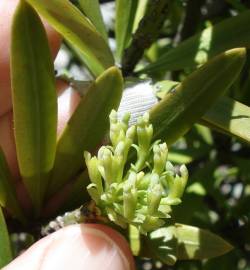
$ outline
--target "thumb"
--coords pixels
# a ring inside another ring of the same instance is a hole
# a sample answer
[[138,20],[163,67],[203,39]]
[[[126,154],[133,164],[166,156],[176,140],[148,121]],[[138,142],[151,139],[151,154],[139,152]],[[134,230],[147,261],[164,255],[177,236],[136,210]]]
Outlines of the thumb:
[[135,269],[132,255],[128,245],[124,238],[118,233],[112,229],[106,226],[98,224],[83,224],[79,225],[72,225],[58,231],[42,239],[36,243],[24,253],[17,258],[4,268],[2,270],[13,270],[17,269],[36,270],[58,269],[65,270],[69,269],[80,270],[101,270],[131,270]]

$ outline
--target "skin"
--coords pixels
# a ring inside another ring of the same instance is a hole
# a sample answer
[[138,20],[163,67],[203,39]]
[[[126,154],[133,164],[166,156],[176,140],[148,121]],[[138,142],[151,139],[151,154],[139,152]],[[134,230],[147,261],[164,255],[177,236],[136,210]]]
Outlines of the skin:
[[[21,255],[4,268],[6,270],[22,269],[33,270],[40,269],[44,270],[49,269],[89,269],[93,270],[98,269],[121,270],[134,269],[134,264],[132,255],[126,240],[117,232],[106,226],[98,224],[82,224],[69,226],[54,233],[44,238],[37,242]],[[28,212],[31,206],[29,198],[20,178],[15,148],[13,129],[13,119],[11,97],[10,74],[9,57],[11,20],[18,1],[16,0],[0,0],[0,45],[1,49],[0,60],[0,145],[4,152],[13,176],[13,182],[16,188],[19,200],[23,208]],[[58,93],[60,93],[60,99],[58,107],[59,114],[58,119],[58,133],[59,135],[80,100],[76,93],[72,94],[70,100],[63,96],[63,91],[68,86],[61,82],[57,82]],[[59,35],[44,21],[52,54],[55,59],[55,57],[60,47],[61,39]],[[52,198],[48,208],[53,207],[62,199]]]

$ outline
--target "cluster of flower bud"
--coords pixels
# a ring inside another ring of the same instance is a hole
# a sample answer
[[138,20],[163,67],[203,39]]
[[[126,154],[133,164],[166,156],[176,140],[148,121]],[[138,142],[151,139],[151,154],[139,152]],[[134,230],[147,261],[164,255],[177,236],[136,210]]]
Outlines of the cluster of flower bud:
[[[159,140],[152,143],[153,131],[153,127],[151,123],[150,125],[148,112],[139,118],[136,125],[129,127],[128,122],[129,124],[130,114],[125,114],[121,120],[118,120],[116,111],[112,111],[110,115],[110,136],[111,146],[102,146],[99,150],[97,156],[93,156],[88,152],[84,153],[85,159],[91,182],[87,188],[90,195],[100,209],[103,215],[107,215],[110,220],[115,223],[124,228],[131,224],[137,227],[144,234],[163,226],[168,218],[170,218],[171,206],[179,204],[188,178],[188,172],[186,167],[182,165],[177,174],[173,165],[167,160],[168,150],[166,143],[161,143]],[[136,161],[128,165],[132,151],[136,151]]]

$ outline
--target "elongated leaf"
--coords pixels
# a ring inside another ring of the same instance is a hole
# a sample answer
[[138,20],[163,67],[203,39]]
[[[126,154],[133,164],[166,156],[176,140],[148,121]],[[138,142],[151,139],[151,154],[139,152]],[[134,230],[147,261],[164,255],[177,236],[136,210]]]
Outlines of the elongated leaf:
[[174,142],[181,136],[198,120],[202,117],[215,102],[230,86],[238,75],[244,63],[245,57],[245,49],[233,49],[222,54],[216,57],[203,66],[188,77],[178,86],[174,90],[169,92],[160,102],[151,109],[150,114],[150,118],[155,130],[155,134],[154,139],[166,139],[167,144],[170,144]]
[[96,30],[95,28],[83,14],[72,4],[67,0],[27,0],[32,6],[36,8],[39,13],[62,35],[65,39],[79,49],[85,59],[85,61],[88,66],[91,65],[91,70],[95,75],[99,75],[107,68],[114,64],[113,56],[107,44],[100,34]]
[[118,68],[112,67],[106,71],[92,84],[85,97],[83,98],[75,112],[69,121],[65,129],[58,142],[57,147],[55,165],[49,191],[51,194],[55,192],[69,180],[77,174],[84,164],[83,157],[83,151],[86,150],[90,151],[95,149],[101,141],[108,127],[110,110],[117,108],[120,102],[123,84],[121,74]]
[[76,177],[76,179],[73,183],[68,193],[68,197],[66,199],[64,203],[61,207],[60,212],[70,211],[80,207],[82,205],[87,202],[91,200],[88,192],[87,191],[87,187],[90,182],[87,169],[85,169],[80,175]]
[[132,32],[135,32],[137,30],[138,26],[146,11],[147,3],[148,5],[148,0],[142,0],[138,1],[135,17],[134,19]]
[[17,218],[23,222],[25,222],[25,221],[24,217],[17,200],[15,188],[14,188],[7,162],[6,162],[4,154],[1,148],[0,149],[0,206],[6,208],[10,211],[13,216]]
[[201,123],[211,128],[217,129],[219,131],[235,136],[240,139],[250,144],[250,107],[247,106],[230,98],[226,97],[221,97],[214,105],[202,118]]
[[131,37],[133,25],[134,20],[137,8],[138,0],[116,0],[116,10],[115,31],[116,36],[117,52],[117,57],[120,59],[122,56],[124,50],[128,44],[129,41]]
[[141,254],[143,256],[149,256],[152,258],[157,259],[167,264],[173,265],[177,260],[196,260],[207,259],[215,257],[220,256],[230,251],[233,247],[219,236],[212,233],[206,230],[195,227],[182,224],[175,224],[175,225],[164,228],[159,229],[151,233],[146,237],[144,237],[143,242]]
[[11,248],[9,236],[4,218],[1,207],[0,208],[0,247],[0,268],[1,268],[8,264],[12,259],[13,258]]
[[107,43],[108,39],[107,33],[101,12],[100,7],[99,1],[97,0],[79,0],[79,3],[80,7],[85,14],[90,20],[102,36],[106,41]]
[[53,166],[55,156],[56,140],[57,112],[57,104],[55,86],[54,71],[47,39],[45,31],[39,17],[33,9],[24,1],[20,1],[16,12],[14,18],[12,29],[11,62],[12,90],[14,116],[15,136],[18,161],[21,175],[31,197],[37,212],[41,207],[48,178]]
[[178,259],[182,260],[191,259],[206,259],[219,256],[224,254],[230,251],[233,247],[227,242],[220,237],[206,230],[191,226],[180,224],[176,224],[175,227],[176,233],[176,237],[178,240],[178,251],[177,255]]
[[[250,107],[243,104],[228,97],[221,97],[214,104],[205,114],[200,121],[204,125],[217,130],[221,132],[225,133],[231,136],[234,136],[250,144]],[[172,81],[163,81],[158,83],[154,86],[154,90],[156,90],[156,95],[162,99],[167,93],[175,88],[179,83]]]
[[217,54],[232,48],[243,47],[250,47],[250,26],[249,21],[250,15],[250,11],[242,13],[235,17],[225,20],[218,24],[204,30],[200,33],[182,42],[175,48],[163,55],[155,62],[149,65],[144,69],[138,72],[148,72],[160,70],[177,70],[202,64]]

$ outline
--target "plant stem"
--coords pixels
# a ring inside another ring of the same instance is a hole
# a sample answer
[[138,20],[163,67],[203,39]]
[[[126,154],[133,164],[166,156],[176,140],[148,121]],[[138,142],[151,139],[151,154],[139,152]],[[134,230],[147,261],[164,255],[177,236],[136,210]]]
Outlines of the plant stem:
[[139,24],[138,28],[135,33],[133,37],[132,41],[129,47],[125,51],[122,61],[122,69],[124,76],[130,75],[133,71],[136,65],[142,57],[145,49],[149,48],[152,44],[158,37],[160,33],[161,29],[166,18],[167,9],[168,5],[168,0],[150,0],[145,14]]
[[187,1],[186,12],[181,30],[179,35],[179,39],[178,42],[180,42],[186,39],[194,34],[197,29],[201,16],[201,7],[204,3],[204,0],[199,0],[195,1],[189,0]]

